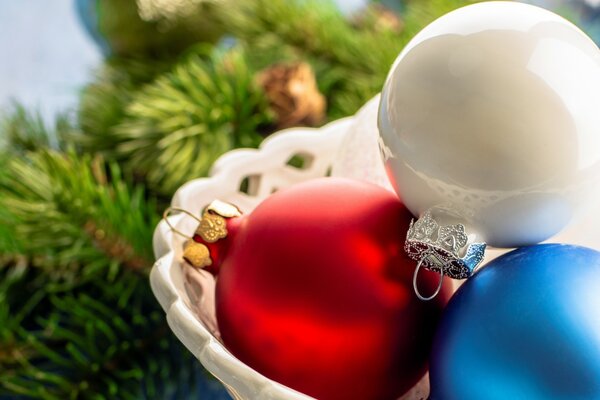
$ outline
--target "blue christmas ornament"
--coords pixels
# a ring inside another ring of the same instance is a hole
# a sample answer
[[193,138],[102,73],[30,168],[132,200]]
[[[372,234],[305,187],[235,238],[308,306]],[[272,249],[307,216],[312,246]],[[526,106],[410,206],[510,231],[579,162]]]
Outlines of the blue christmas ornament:
[[431,400],[551,400],[600,399],[600,252],[583,247],[555,244],[544,244],[519,249],[501,256],[484,267],[463,285],[448,304],[436,335],[430,364]]

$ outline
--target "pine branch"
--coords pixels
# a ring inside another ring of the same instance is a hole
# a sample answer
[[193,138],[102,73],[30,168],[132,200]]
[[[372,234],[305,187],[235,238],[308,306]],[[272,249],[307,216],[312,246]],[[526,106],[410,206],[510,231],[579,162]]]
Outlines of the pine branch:
[[[394,45],[391,50],[383,43],[376,43],[371,32],[361,33],[354,29],[331,1],[303,0],[244,0],[236,2],[236,7],[223,8],[223,22],[230,32],[245,42],[250,43],[261,40],[266,36],[273,36],[279,38],[281,42],[295,47],[305,53],[339,65],[344,65],[357,71],[372,72],[381,68],[379,60],[387,58],[382,54],[395,54]],[[386,35],[379,35],[376,39],[387,41]],[[364,47],[365,44],[377,44],[375,48]],[[365,55],[366,48],[373,54]],[[389,65],[382,66],[387,69]]]
[[[379,81],[376,77],[385,73],[377,73],[377,64],[386,64],[380,71],[386,71],[390,64],[382,60],[388,53],[393,58],[399,45],[393,41],[389,35],[379,35],[375,38],[372,33],[357,31],[339,12],[330,1],[242,0],[225,9],[221,17],[226,27],[245,45],[252,61],[259,69],[280,61],[309,61],[317,73],[317,79],[321,92],[327,96],[330,119],[353,113],[369,98],[379,90]],[[365,49],[369,49],[369,55],[364,55]]]
[[264,66],[268,61],[273,62],[289,59],[309,61],[316,71],[320,89],[327,96],[329,107],[328,114],[331,119],[353,114],[369,99],[380,91],[391,65],[404,46],[413,36],[429,22],[449,10],[473,2],[469,0],[415,0],[409,3],[405,15],[404,28],[399,32],[389,30],[357,29],[352,22],[342,15],[330,1],[308,0],[242,0],[224,8],[221,17],[225,26],[248,48],[247,52],[252,55],[252,61]]
[[15,104],[6,114],[0,122],[0,138],[2,141],[0,148],[13,153],[20,153],[56,147],[63,142],[65,138],[73,134],[74,129],[67,115],[58,115],[53,127],[49,127],[40,114],[28,111],[21,105]]
[[123,56],[137,55],[148,60],[169,59],[175,57],[192,45],[199,42],[214,43],[220,38],[223,32],[221,27],[212,15],[217,1],[196,0],[178,1],[174,2],[119,0],[103,0],[95,4],[97,16],[96,20],[97,30],[101,34],[108,44],[112,54]]
[[419,0],[408,0],[404,18],[405,26],[405,33],[408,38],[411,38],[427,25],[443,15],[458,8],[471,4],[480,2],[483,0],[429,0],[425,1]]
[[49,290],[42,270],[12,266],[0,270],[0,371],[0,395],[20,395],[30,398],[53,399],[76,398],[88,399],[109,398],[131,399],[148,398],[181,398],[189,396],[203,372],[200,366],[169,331],[160,308],[153,297],[145,280],[126,270],[121,271],[114,282],[93,281],[71,291],[53,292]]
[[[0,395],[47,399],[82,398],[119,398],[123,399],[187,397],[203,374],[201,367],[169,331],[162,311],[150,291],[146,274],[151,258],[151,234],[157,220],[152,203],[144,199],[143,192],[126,184],[117,167],[86,156],[76,156],[71,152],[64,154],[49,150],[42,150],[16,158],[3,155],[4,169],[0,170],[0,208],[10,219],[1,219],[0,224],[10,236],[19,240],[19,246],[2,244],[0,270],[0,371]],[[8,256],[12,252],[27,256]]]
[[213,54],[209,59],[195,56],[141,91],[127,108],[125,121],[114,129],[113,133],[118,142],[115,148],[116,156],[124,161],[136,175],[144,175],[150,187],[163,194],[171,195],[176,188],[188,180],[206,175],[213,162],[223,153],[235,147],[256,147],[263,138],[256,132],[270,121],[267,102],[261,90],[255,85],[253,72],[246,66],[245,55],[239,50],[235,49],[224,53]]
[[116,58],[108,61],[97,74],[96,81],[87,86],[82,94],[79,109],[79,126],[84,133],[73,138],[87,152],[104,151],[114,148],[116,142],[114,137],[110,133],[111,129],[123,120],[125,108],[133,99],[135,95],[144,85],[153,81],[155,77],[165,72],[171,68],[174,63],[155,60],[151,62],[141,59],[128,59]]
[[48,273],[70,281],[83,277],[89,278],[102,271],[110,277],[115,275],[115,271],[119,264],[134,270],[147,271],[153,257],[151,247],[151,233],[158,219],[152,201],[148,201],[140,187],[132,187],[124,181],[116,164],[105,165],[101,160],[85,156],[80,157],[71,152],[64,154],[48,150],[29,154],[25,157],[12,158],[5,162],[6,168],[0,176],[0,209],[8,217],[0,222],[0,244],[4,244],[7,248],[0,248],[0,253],[21,253],[38,259],[52,268]]

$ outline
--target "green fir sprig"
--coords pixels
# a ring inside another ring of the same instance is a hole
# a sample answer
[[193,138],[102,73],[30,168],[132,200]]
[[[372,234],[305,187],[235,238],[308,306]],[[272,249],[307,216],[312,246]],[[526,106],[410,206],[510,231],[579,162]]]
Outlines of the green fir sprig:
[[[122,264],[133,269],[146,270],[152,262],[151,233],[158,218],[152,201],[145,197],[142,186],[132,187],[123,180],[117,163],[106,165],[99,159],[88,155],[78,156],[71,151],[62,153],[51,150],[41,150],[5,161],[6,169],[0,181],[0,206],[13,222],[11,232],[12,239],[17,241],[19,250],[25,255],[45,259],[52,267],[52,274],[62,270],[70,270],[71,266],[83,265],[84,269],[74,272],[79,277],[84,277],[99,269],[109,266],[114,269]],[[5,249],[9,254],[14,249]],[[1,242],[9,242],[8,237]]]
[[218,156],[236,147],[256,147],[261,141],[260,129],[270,123],[267,101],[261,89],[257,87],[253,72],[248,68],[243,51],[237,48],[223,52],[216,52],[207,57],[193,56],[142,90],[126,108],[124,120],[111,131],[118,143],[115,147],[115,155],[137,175],[142,175],[149,186],[160,193],[170,195],[178,187],[188,180],[204,176]]
[[0,393],[47,399],[82,398],[160,398],[177,393],[183,396],[182,388],[191,388],[201,368],[169,332],[163,313],[151,294],[147,279],[152,260],[151,235],[158,218],[153,202],[148,199],[140,186],[133,186],[124,179],[117,165],[105,163],[88,155],[78,156],[71,151],[63,153],[45,149],[18,157],[3,155],[3,171],[0,177],[0,209],[3,215],[0,233],[0,253],[4,255],[0,268],[0,371]]
[[[230,38],[218,44],[196,44],[184,50],[178,42],[174,57],[155,57],[165,52],[152,49],[136,55],[119,52],[108,58],[92,83],[82,93],[75,121],[68,114],[51,127],[38,115],[18,106],[4,112],[0,125],[0,398],[80,399],[200,398],[193,389],[203,369],[169,331],[163,312],[149,289],[148,273],[153,262],[152,235],[161,211],[176,189],[186,181],[206,175],[214,161],[225,151],[239,147],[254,147],[273,130],[274,117],[265,94],[255,80],[262,69],[285,61],[302,61],[311,64],[320,90],[328,100],[327,120],[352,114],[380,90],[393,60],[409,40],[429,22],[446,12],[474,1],[468,0],[406,0],[399,30],[373,29],[373,23],[361,26],[354,16],[342,16],[331,2],[312,0],[222,0],[210,4],[210,17]],[[199,14],[184,22],[203,20]],[[161,48],[170,45],[160,39]]]

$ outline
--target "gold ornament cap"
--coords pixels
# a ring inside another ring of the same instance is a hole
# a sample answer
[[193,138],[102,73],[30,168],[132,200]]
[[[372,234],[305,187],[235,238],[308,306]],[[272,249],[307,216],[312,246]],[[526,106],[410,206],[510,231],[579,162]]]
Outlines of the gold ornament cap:
[[212,260],[210,256],[210,252],[207,246],[201,243],[196,242],[193,240],[188,240],[185,245],[184,249],[183,258],[187,262],[192,266],[196,268],[204,268],[208,266],[212,265]]
[[[236,206],[219,200],[215,200],[208,206],[204,210],[201,218],[186,210],[173,207],[166,209],[163,215],[163,218],[172,231],[188,239],[185,243],[183,251],[183,258],[187,263],[196,268],[204,268],[213,265],[214,261],[211,256],[209,246],[227,237],[228,233],[227,228],[227,219],[243,216],[241,212]],[[193,236],[189,236],[172,226],[168,218],[171,212],[181,212],[189,216],[198,222],[198,226]]]
[[227,231],[226,219],[240,216],[242,215],[238,208],[230,204],[217,200],[215,200],[205,209],[199,224],[195,232],[195,236],[199,236],[207,243],[214,243],[227,237],[228,232]]

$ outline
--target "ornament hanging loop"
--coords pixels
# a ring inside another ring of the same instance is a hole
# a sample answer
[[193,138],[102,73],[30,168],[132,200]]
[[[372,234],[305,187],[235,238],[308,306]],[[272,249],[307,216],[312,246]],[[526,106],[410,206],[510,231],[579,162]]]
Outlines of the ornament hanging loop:
[[182,232],[176,228],[172,225],[168,218],[171,214],[176,212],[185,214],[196,220],[199,224],[203,221],[201,219],[190,212],[184,209],[179,208],[175,207],[169,207],[164,211],[163,215],[163,219],[168,226],[171,230],[173,232],[179,235],[188,239],[192,239],[192,236],[186,234]]
[[438,285],[434,293],[428,297],[422,295],[418,287],[418,276],[424,261],[428,258],[432,257],[432,262],[439,263],[439,259],[432,254],[428,254],[421,258],[418,263],[413,276],[413,288],[416,295],[420,300],[425,301],[429,301],[434,299],[440,292],[442,288],[444,279],[444,269],[441,269],[441,272],[439,274],[439,280]]
[[471,276],[475,270],[484,259],[486,243],[472,243],[465,226],[461,223],[443,225],[440,221],[435,219],[430,208],[416,221],[412,221],[408,230],[404,248],[408,256],[412,259],[419,262],[419,267],[434,271],[454,279],[465,279]]

